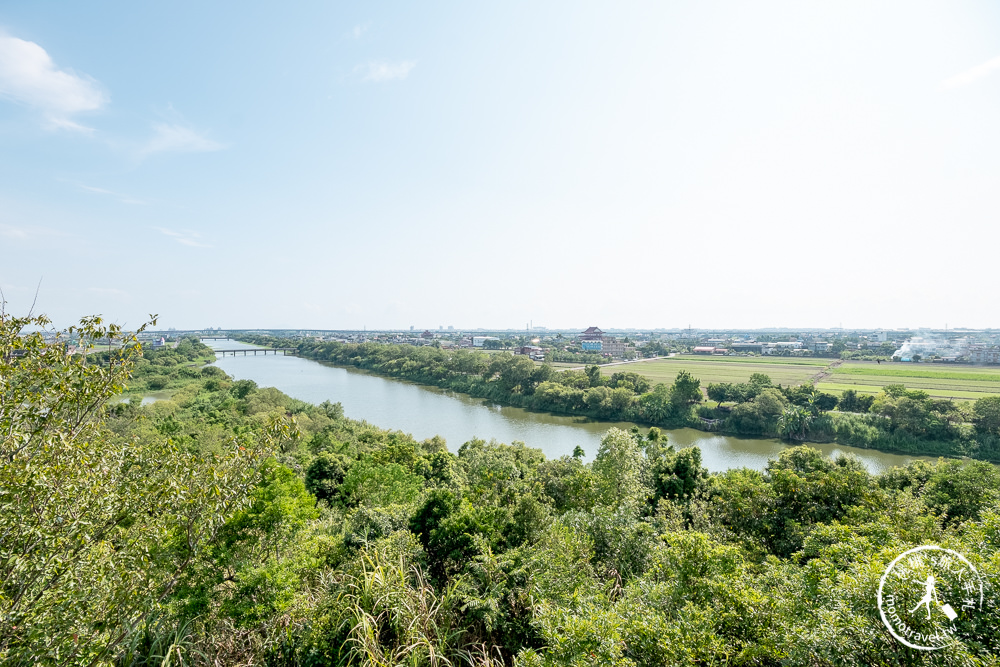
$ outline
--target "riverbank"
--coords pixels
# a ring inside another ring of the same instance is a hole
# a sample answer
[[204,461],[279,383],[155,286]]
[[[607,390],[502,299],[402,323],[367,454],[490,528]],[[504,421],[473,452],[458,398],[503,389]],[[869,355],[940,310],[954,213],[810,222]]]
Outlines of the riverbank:
[[[237,380],[252,380],[262,387],[271,386],[296,399],[316,405],[328,401],[342,403],[345,415],[380,427],[411,434],[419,440],[441,436],[451,452],[457,452],[462,444],[476,438],[509,443],[520,442],[541,450],[550,459],[571,456],[578,445],[585,453],[584,460],[589,460],[595,455],[606,432],[613,427],[630,430],[637,425],[633,422],[607,422],[580,416],[562,415],[509,406],[445,389],[398,378],[388,378],[370,371],[297,357],[228,357],[217,359],[216,365]],[[701,450],[702,463],[709,471],[718,472],[741,467],[762,470],[788,448],[788,444],[773,438],[740,437],[687,428],[663,430],[670,444],[677,448],[696,446]],[[812,445],[831,458],[845,453],[857,456],[871,473],[877,474],[896,466],[903,466],[919,457],[855,448],[834,443]]]
[[[747,386],[741,402],[730,411],[714,411],[702,403],[700,381],[686,372],[672,385],[653,385],[637,374],[624,371],[603,379],[599,370],[554,372],[550,367],[537,366],[525,357],[504,354],[485,355],[466,350],[448,351],[430,347],[297,341],[250,335],[244,342],[267,345],[292,343],[302,357],[370,371],[379,375],[453,391],[506,406],[554,414],[584,417],[607,422],[625,421],[663,428],[707,428],[701,417],[715,421],[708,432],[743,437],[782,438],[789,443],[825,443],[916,456],[968,457],[992,461],[1000,460],[1000,437],[977,431],[955,405],[947,401],[933,401],[915,391],[886,397],[879,405],[880,413],[839,412],[823,406],[825,396],[835,405],[838,398],[813,391],[811,387],[781,388],[764,375],[757,385]],[[922,411],[920,420],[909,419],[905,411]]]

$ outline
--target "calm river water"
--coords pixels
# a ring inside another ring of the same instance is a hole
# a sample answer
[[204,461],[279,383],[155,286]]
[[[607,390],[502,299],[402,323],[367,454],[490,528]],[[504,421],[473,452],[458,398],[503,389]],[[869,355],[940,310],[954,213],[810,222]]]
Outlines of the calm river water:
[[[610,427],[632,428],[632,423],[597,422],[584,418],[531,412],[518,408],[499,406],[463,395],[290,356],[258,355],[220,357],[215,364],[237,379],[252,379],[261,387],[274,387],[295,398],[315,404],[328,400],[341,403],[348,417],[367,421],[380,427],[408,432],[419,440],[441,435],[454,453],[462,443],[476,437],[506,442],[519,441],[542,450],[549,459],[571,454],[579,444],[590,458],[596,454],[602,436]],[[778,440],[745,438],[717,435],[692,429],[665,431],[674,447],[700,446],[705,467],[713,472],[740,467],[762,469],[787,446]],[[916,458],[831,444],[813,444],[827,454],[852,453],[857,454],[872,473],[891,467],[904,464]],[[205,341],[216,349],[254,349],[250,345],[229,341]]]

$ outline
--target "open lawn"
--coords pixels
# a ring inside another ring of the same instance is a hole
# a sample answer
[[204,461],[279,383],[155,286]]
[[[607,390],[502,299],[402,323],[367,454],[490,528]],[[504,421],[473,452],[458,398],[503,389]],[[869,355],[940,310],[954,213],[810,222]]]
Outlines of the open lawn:
[[[1000,395],[1000,391],[990,392],[971,391],[948,389],[933,389],[921,388],[934,398],[946,398],[958,401],[974,401],[985,396],[994,395]],[[840,396],[845,390],[852,389],[861,394],[878,394],[881,390],[881,385],[867,385],[821,382],[816,385],[818,390]],[[913,389],[919,388],[906,383],[908,388]]]
[[995,367],[948,365],[938,365],[932,366],[924,365],[880,364],[853,362],[846,362],[839,367],[833,369],[833,373],[837,375],[857,375],[874,376],[886,378],[888,382],[893,382],[897,378],[930,378],[944,380],[964,380],[1000,382],[1000,371]]
[[700,380],[704,388],[708,383],[727,382],[746,382],[752,373],[763,373],[769,376],[773,382],[785,385],[793,385],[808,381],[826,368],[827,360],[812,360],[811,364],[802,363],[803,359],[783,359],[770,363],[766,360],[756,358],[679,356],[668,359],[663,359],[619,366],[602,367],[602,373],[607,376],[617,372],[634,372],[646,378],[652,383],[672,383],[680,370],[686,370]]
[[542,365],[547,364],[557,370],[562,370],[570,368],[578,368],[584,365],[579,363],[573,362],[546,362],[536,362],[536,365]]
[[869,362],[846,362],[842,365],[831,369],[831,375],[817,385],[821,390],[839,394],[848,388],[864,393],[878,393],[883,386],[890,384],[904,384],[907,388],[924,390],[933,397],[973,400],[989,395],[1000,395],[1000,373],[996,368],[972,366],[915,364],[877,364]]
[[834,359],[810,357],[749,356],[686,355],[676,355],[670,360],[722,363],[775,365],[786,366],[814,366],[825,367],[835,361]]
[[787,358],[688,356],[679,356],[671,358],[618,366],[602,367],[602,375],[609,376],[616,372],[635,372],[654,383],[672,383],[680,369],[686,370],[702,381],[702,387],[718,382],[746,382],[752,373],[765,373],[775,382],[784,385],[795,385],[819,379],[817,386],[820,390],[839,395],[845,390],[852,389],[864,394],[877,394],[887,384],[904,384],[907,388],[924,390],[933,397],[960,400],[973,400],[990,395],[1000,395],[1000,369],[993,367],[917,364],[877,364],[873,362],[844,362],[837,366],[831,366],[834,360],[815,358]]

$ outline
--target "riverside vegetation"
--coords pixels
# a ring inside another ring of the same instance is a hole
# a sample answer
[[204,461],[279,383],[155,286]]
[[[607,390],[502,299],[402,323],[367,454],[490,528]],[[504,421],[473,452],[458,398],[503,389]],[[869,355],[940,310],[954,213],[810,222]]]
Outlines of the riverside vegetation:
[[[741,468],[711,475],[702,468],[697,447],[676,451],[658,429],[608,432],[591,464],[579,456],[550,460],[524,444],[470,441],[450,453],[440,439],[420,440],[347,418],[338,404],[310,405],[247,380],[234,381],[218,368],[155,363],[132,338],[92,317],[79,327],[84,336],[122,338],[127,345],[100,360],[70,355],[24,327],[48,325],[44,318],[0,317],[0,663],[14,665],[429,665],[499,665],[539,666],[999,664],[996,585],[1000,582],[1000,471],[980,461],[920,462],[873,477],[850,456],[830,460],[807,446],[791,447],[761,472]],[[958,642],[932,655],[908,649],[891,637],[879,620],[874,595],[886,564],[906,549],[929,542],[960,551],[978,568],[986,583],[986,608],[956,620]],[[139,368],[147,388],[157,376],[175,385],[173,398],[142,407],[135,401],[108,403],[128,388]],[[688,400],[673,399],[686,385],[657,389],[671,407],[695,400],[693,379]],[[788,399],[776,388],[762,387],[751,401]],[[188,359],[207,353],[192,339],[177,347]]]
[[[903,384],[887,384],[876,397],[847,389],[839,397],[821,391],[811,384],[781,387],[764,374],[754,373],[747,382],[708,384],[706,394],[717,406],[704,405],[700,381],[687,371],[678,371],[672,384],[654,384],[635,372],[621,371],[605,377],[597,366],[559,372],[546,365],[536,365],[526,357],[504,353],[485,354],[475,351],[367,343],[351,344],[306,340],[293,342],[303,357],[369,370],[375,373],[453,390],[507,405],[557,413],[583,415],[601,420],[628,421],[668,428],[691,427],[740,435],[779,437],[794,441],[836,442],[850,446],[919,455],[961,456],[1000,462],[1000,396],[983,397],[970,404],[931,398],[925,390],[907,389]],[[289,340],[262,336],[243,337],[249,343],[289,345]]]

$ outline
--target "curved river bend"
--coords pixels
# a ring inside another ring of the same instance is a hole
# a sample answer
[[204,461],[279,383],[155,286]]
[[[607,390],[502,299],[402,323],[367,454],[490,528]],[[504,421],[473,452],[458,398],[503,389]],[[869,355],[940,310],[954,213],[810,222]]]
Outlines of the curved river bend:
[[[445,438],[451,451],[456,451],[461,444],[475,437],[506,442],[520,441],[540,449],[551,459],[572,454],[575,446],[581,446],[589,458],[596,454],[602,436],[611,427],[631,428],[634,424],[599,422],[580,417],[531,412],[519,408],[499,406],[463,395],[296,357],[268,355],[228,356],[218,358],[215,364],[237,379],[251,379],[262,387],[274,387],[297,399],[317,404],[327,400],[342,403],[346,416],[382,427],[406,432],[421,440],[439,435]],[[740,467],[762,469],[787,446],[778,440],[745,438],[713,434],[691,429],[665,430],[674,447],[700,446],[705,467],[713,472]],[[832,444],[814,444],[826,454],[855,453],[873,474],[918,458]],[[231,341],[205,341],[215,349],[255,349],[249,345]]]

